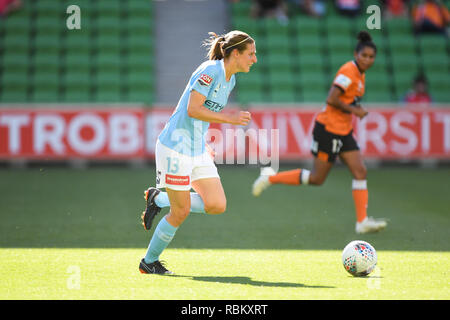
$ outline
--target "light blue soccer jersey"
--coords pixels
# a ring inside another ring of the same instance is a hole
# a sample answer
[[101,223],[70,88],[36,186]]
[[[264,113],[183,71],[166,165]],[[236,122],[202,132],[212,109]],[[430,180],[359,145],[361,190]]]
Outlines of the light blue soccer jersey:
[[206,100],[204,106],[210,110],[216,112],[220,112],[226,104],[230,93],[235,85],[235,75],[231,77],[230,81],[226,81],[225,69],[223,60],[209,60],[201,64],[193,73],[182,95],[174,112],[160,134],[158,138],[162,144],[180,153],[191,156],[196,156],[205,152],[206,135],[210,123],[189,117],[187,110],[189,100],[190,92],[194,90],[205,96]]

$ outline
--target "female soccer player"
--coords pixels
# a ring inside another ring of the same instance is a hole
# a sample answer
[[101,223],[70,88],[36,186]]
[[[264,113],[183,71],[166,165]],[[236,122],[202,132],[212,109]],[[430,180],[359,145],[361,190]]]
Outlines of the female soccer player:
[[[213,151],[206,143],[205,137],[210,123],[228,123],[236,125],[247,125],[251,119],[250,113],[245,111],[226,113],[221,112],[227,102],[230,93],[235,85],[235,74],[239,72],[248,72],[253,64],[257,62],[255,42],[248,34],[240,31],[233,31],[221,36],[211,33],[211,37],[203,42],[208,48],[208,60],[201,64],[193,73],[174,112],[158,137],[155,152],[157,179],[156,188],[152,187],[145,191],[146,208],[141,217],[145,229],[150,230],[154,217],[160,212],[161,208],[170,206],[170,212],[160,220],[152,236],[146,255],[140,262],[139,269],[141,273],[171,274],[159,260],[160,255],[174,237],[176,231],[191,212],[214,214],[222,214],[226,208],[226,197],[213,158]],[[165,188],[167,192],[161,192],[159,188]],[[190,192],[192,187],[196,192]]]
[[356,212],[356,233],[363,233],[379,231],[387,226],[386,221],[373,219],[367,216],[368,194],[366,177],[367,171],[362,159],[358,145],[353,136],[352,119],[352,114],[362,119],[369,113],[360,106],[360,100],[364,93],[365,87],[365,72],[373,65],[376,55],[377,49],[368,32],[362,31],[358,33],[358,41],[354,53],[354,60],[348,62],[341,66],[336,75],[328,95],[326,108],[318,114],[313,131],[313,141],[311,151],[315,158],[312,171],[304,169],[298,169],[276,173],[269,167],[262,169],[259,177],[253,184],[252,192],[254,196],[259,196],[263,190],[274,184],[301,185],[322,185],[334,163],[337,156],[347,165],[353,177],[352,186],[352,191]]

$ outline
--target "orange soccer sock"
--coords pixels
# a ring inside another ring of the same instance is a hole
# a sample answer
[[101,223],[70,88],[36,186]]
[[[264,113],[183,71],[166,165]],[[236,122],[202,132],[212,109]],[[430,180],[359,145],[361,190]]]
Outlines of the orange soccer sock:
[[357,222],[361,222],[367,217],[368,197],[367,183],[366,180],[353,180],[352,193],[354,201],[355,206],[356,216]]
[[269,177],[269,179],[270,183],[275,184],[300,185],[300,176],[302,169],[293,169],[295,170],[283,171]]

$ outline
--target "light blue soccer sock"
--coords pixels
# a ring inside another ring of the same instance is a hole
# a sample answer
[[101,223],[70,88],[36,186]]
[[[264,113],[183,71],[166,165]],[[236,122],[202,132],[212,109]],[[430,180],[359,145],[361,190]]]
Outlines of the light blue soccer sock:
[[151,263],[159,260],[159,257],[163,251],[169,244],[173,238],[178,228],[173,226],[167,222],[166,217],[163,217],[158,224],[155,230],[151,240],[148,247],[147,252],[143,260],[147,263]]
[[161,208],[168,207],[170,207],[170,204],[167,192],[160,192],[156,197],[154,200],[156,205]]
[[191,192],[190,195],[191,201],[191,205],[190,212],[199,213],[206,213],[204,207],[204,203],[202,199],[198,193]]
[[[197,213],[206,213],[204,208],[204,204],[203,201],[198,193],[192,192],[190,193],[191,203],[191,207],[190,212]],[[166,192],[161,192],[156,196],[155,201],[156,205],[161,208],[168,207],[170,207],[170,204],[168,196]]]

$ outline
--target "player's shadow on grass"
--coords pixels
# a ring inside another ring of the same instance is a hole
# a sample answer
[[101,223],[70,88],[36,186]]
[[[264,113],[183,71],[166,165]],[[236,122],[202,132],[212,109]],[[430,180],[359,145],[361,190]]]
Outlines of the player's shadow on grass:
[[262,287],[260,286],[269,287],[278,287],[295,288],[293,287],[302,288],[335,288],[331,286],[323,286],[307,285],[299,283],[281,282],[272,282],[260,281],[254,280],[249,277],[221,277],[199,276],[177,275],[172,275],[172,277],[177,277],[190,279],[196,281],[214,282],[231,284],[229,283],[242,284],[255,286]]

